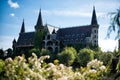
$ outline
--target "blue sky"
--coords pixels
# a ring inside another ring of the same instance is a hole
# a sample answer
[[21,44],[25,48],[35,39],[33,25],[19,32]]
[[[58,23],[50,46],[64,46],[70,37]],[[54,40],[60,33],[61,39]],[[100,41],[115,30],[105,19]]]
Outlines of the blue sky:
[[91,22],[92,13],[93,9],[93,5],[94,7],[95,5],[98,22],[99,26],[100,24],[99,31],[99,45],[102,49],[104,51],[111,51],[115,49],[116,46],[117,48],[117,41],[114,40],[115,33],[112,33],[110,39],[105,39],[107,32],[108,27],[110,22],[109,20],[110,20],[109,16],[107,14],[110,12],[115,12],[120,6],[120,1],[118,0],[0,0],[0,48],[3,48],[4,50],[10,47],[11,49],[12,45],[13,38],[18,39],[19,34],[21,27],[23,19],[24,17],[26,33],[27,32],[32,31],[34,31],[34,27],[37,21],[38,15],[38,13],[41,7],[42,13],[43,23],[45,24],[47,23],[61,28],[64,27],[71,27],[81,25],[89,25]]

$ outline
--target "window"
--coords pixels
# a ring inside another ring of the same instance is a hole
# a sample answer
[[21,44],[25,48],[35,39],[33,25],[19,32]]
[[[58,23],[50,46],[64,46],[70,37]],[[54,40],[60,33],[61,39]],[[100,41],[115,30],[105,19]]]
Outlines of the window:
[[48,35],[47,37],[48,41],[50,39],[50,35]]
[[94,30],[94,33],[97,33],[97,30]]
[[95,38],[98,36],[94,35],[94,39]]
[[97,41],[95,39],[94,43],[96,44]]

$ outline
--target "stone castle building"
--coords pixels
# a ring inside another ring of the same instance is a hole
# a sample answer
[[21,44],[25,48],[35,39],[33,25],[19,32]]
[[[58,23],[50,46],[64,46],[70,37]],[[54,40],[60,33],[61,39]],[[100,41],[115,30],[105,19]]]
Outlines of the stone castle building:
[[17,51],[18,52],[23,53],[35,47],[34,46],[35,32],[38,30],[40,30],[44,28],[45,32],[46,30],[46,35],[45,35],[41,44],[43,47],[44,48],[49,50],[53,52],[59,52],[60,50],[60,46],[61,42],[64,46],[66,46],[70,44],[82,44],[86,45],[86,47],[90,45],[88,44],[92,44],[94,46],[98,46],[98,32],[99,26],[97,21],[96,10],[95,12],[95,7],[93,7],[92,17],[91,20],[91,24],[89,25],[81,26],[77,26],[64,28],[60,28],[47,24],[43,25],[41,11],[40,9],[39,14],[37,22],[35,26],[35,31],[33,32],[25,32],[25,27],[24,20],[23,20],[21,28],[17,42],[14,38],[13,43],[13,51]]

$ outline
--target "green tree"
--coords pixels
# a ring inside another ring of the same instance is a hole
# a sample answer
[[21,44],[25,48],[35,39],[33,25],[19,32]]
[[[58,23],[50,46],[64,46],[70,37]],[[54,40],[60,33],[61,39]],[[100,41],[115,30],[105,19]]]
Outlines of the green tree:
[[4,53],[3,49],[0,49],[0,59],[3,59],[4,57]]
[[94,51],[90,49],[85,48],[80,50],[79,51],[77,58],[78,63],[82,66],[86,66],[86,64],[90,61],[94,59],[94,54],[95,52]]
[[4,70],[5,64],[3,60],[1,58],[0,60],[0,75],[3,75],[1,74]]
[[8,57],[12,57],[12,50],[13,49],[9,48],[7,50],[7,55]]
[[72,65],[76,57],[77,52],[76,51],[73,47],[68,47],[64,48],[64,50],[60,53],[58,55],[59,61],[64,64],[68,66]]
[[41,56],[50,55],[51,55],[51,52],[50,51],[46,49],[42,49],[41,52]]
[[110,13],[111,17],[110,21],[110,25],[108,29],[107,37],[110,37],[110,33],[113,31],[117,31],[117,34],[116,39],[119,38],[120,38],[120,7],[119,10],[118,8],[116,12],[112,12]]
[[43,38],[45,35],[44,29],[40,30],[37,30],[35,33],[34,46],[36,49],[40,49],[41,50],[43,46],[42,47]]
[[102,51],[100,47],[99,46],[97,50],[93,50],[95,51],[94,55],[94,59],[100,60],[99,59],[100,54],[101,56]]
[[34,53],[39,57],[41,56],[40,51],[39,49],[35,48],[32,49],[28,52],[30,53],[25,56],[29,57],[33,55],[31,54]]
[[120,72],[120,60],[119,60],[116,68],[117,72]]
[[113,56],[113,54],[109,52],[103,52],[99,57],[101,58],[99,58],[103,63],[105,65],[110,66],[112,62]]

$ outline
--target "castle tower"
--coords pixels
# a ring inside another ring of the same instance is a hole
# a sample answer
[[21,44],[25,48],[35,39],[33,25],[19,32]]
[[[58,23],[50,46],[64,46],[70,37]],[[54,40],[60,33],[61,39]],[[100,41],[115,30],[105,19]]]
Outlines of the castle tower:
[[98,46],[98,32],[99,26],[97,22],[97,18],[95,8],[95,6],[93,6],[93,10],[91,22],[92,29],[91,38],[93,47],[94,46]]
[[44,28],[43,25],[41,12],[41,9],[40,9],[38,18],[37,22],[35,26],[35,30],[38,31],[36,30],[40,30]]
[[25,29],[24,18],[22,24],[20,34],[23,33],[25,33]]

